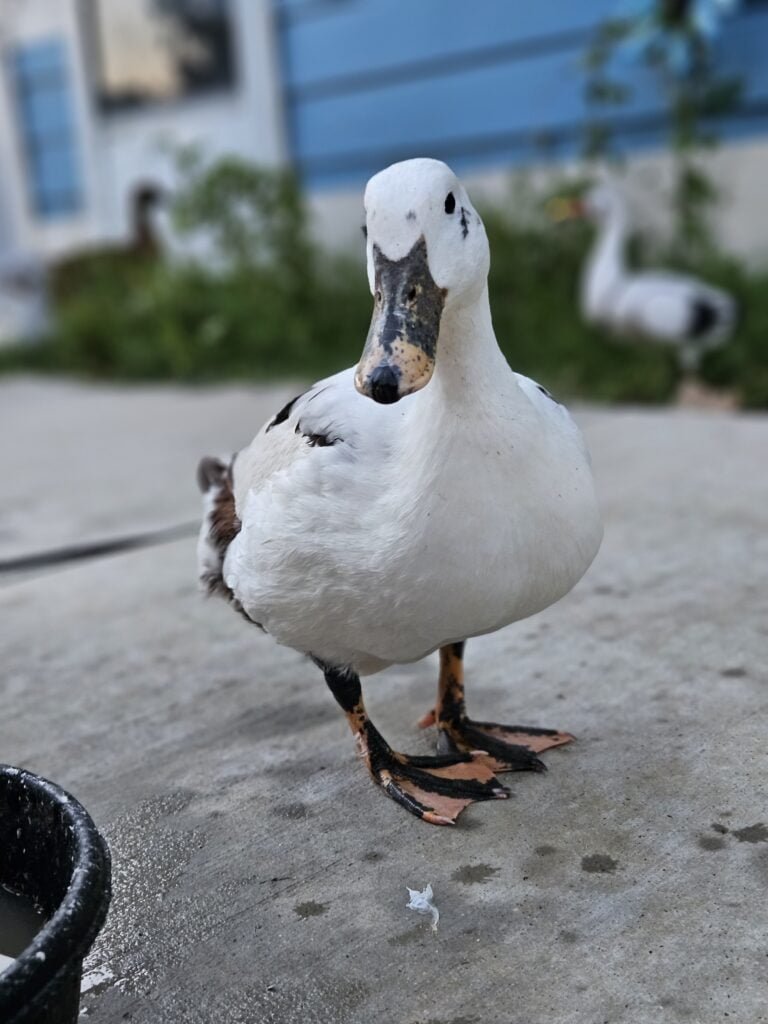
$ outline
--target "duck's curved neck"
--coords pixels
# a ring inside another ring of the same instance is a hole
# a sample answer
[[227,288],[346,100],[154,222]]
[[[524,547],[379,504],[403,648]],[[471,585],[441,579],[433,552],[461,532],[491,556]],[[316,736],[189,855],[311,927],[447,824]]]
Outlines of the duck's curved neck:
[[626,215],[623,209],[617,205],[606,220],[600,227],[587,263],[586,274],[587,301],[592,304],[599,303],[622,281],[626,274],[625,259],[625,248],[628,225]]
[[513,380],[510,369],[496,339],[492,322],[487,284],[475,302],[459,308],[447,310],[443,316],[437,348],[436,366],[430,387],[444,398],[463,403],[474,401],[476,391],[491,393],[508,377]]

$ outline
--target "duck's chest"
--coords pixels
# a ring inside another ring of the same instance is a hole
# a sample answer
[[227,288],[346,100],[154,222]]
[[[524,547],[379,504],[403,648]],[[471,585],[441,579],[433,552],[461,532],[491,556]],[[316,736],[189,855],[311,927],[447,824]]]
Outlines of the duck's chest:
[[592,478],[581,447],[566,432],[544,427],[534,432],[528,424],[508,420],[505,429],[484,429],[484,424],[446,434],[445,442],[411,452],[408,463],[413,469],[398,503],[390,508],[397,524],[392,536],[391,564],[418,600],[430,600],[449,620],[477,612],[472,628],[481,631],[524,614],[529,606],[543,607],[566,592],[586,568],[595,531],[596,511]]
[[290,477],[291,493],[279,493],[276,485],[258,494],[228,558],[229,582],[249,614],[282,642],[333,662],[360,665],[415,660],[446,642],[487,632],[540,610],[566,593],[586,570],[599,542],[599,525],[589,467],[572,425],[562,433],[531,416],[510,417],[495,429],[479,415],[473,423],[454,418],[432,419],[430,427],[404,429],[405,444],[364,451],[319,450],[324,463],[305,461],[314,476],[299,481]]

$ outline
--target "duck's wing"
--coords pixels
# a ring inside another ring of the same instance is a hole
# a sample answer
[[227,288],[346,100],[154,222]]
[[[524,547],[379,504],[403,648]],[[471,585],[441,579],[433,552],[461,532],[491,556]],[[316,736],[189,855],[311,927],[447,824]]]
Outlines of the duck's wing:
[[591,464],[591,458],[584,439],[579,428],[571,416],[566,406],[558,401],[543,385],[519,373],[515,373],[516,382],[531,404],[536,412],[552,429],[555,440],[559,442],[566,442],[574,446],[575,450]]
[[[349,368],[333,376],[317,382],[308,390],[292,399],[265,424],[250,444],[236,456],[233,467],[233,482],[237,511],[241,514],[249,496],[288,474],[303,473],[304,468],[326,466],[355,458],[377,443],[377,425],[385,408],[358,393],[354,385],[354,368]],[[330,459],[328,453],[319,460],[317,455],[321,449],[335,449]]]
[[618,319],[630,330],[665,342],[684,344],[692,340],[724,336],[732,329],[736,314],[735,303],[726,293],[692,277],[663,271],[637,273],[629,278],[618,300]]
[[271,478],[297,466],[312,448],[325,448],[350,441],[353,445],[360,432],[359,420],[365,413],[365,404],[373,406],[372,402],[363,400],[363,409],[355,410],[357,393],[354,388],[351,369],[319,382],[290,401],[267,421],[249,446],[232,456],[203,458],[198,467],[197,479],[203,498],[203,519],[198,544],[198,565],[200,581],[208,592],[227,592],[223,582],[223,563],[230,545],[241,530],[243,507],[249,494],[269,482]]
[[392,455],[393,432],[404,414],[396,405],[380,405],[358,393],[354,385],[354,370],[350,369],[318,383],[278,411],[233,462],[233,484],[236,512],[241,528],[228,547],[222,565],[223,582],[246,614],[282,642],[305,649],[315,649],[323,638],[318,636],[318,606],[331,599],[322,596],[333,587],[338,575],[354,580],[356,571],[364,577],[370,556],[370,530],[360,526],[381,499],[383,484]]
[[536,409],[546,415],[552,413],[555,409],[565,411],[565,407],[541,384],[519,373],[515,372],[514,376],[518,385]]

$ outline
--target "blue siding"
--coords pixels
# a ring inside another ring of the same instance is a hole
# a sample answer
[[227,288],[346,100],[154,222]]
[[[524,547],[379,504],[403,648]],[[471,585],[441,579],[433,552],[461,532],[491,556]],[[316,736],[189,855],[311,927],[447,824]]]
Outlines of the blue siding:
[[308,19],[295,18],[291,24],[289,46],[292,85],[300,86],[337,77],[342,69],[344,74],[367,73],[374,69],[397,69],[409,64],[437,58],[454,58],[506,44],[524,45],[549,40],[556,47],[561,38],[568,45],[586,38],[597,20],[615,9],[617,0],[545,0],[536,5],[506,0],[475,0],[471,3],[441,0],[349,0],[339,4],[325,16]]
[[[586,121],[595,115],[584,104],[581,59],[597,24],[620,9],[616,0],[540,0],[535,5],[506,0],[349,0],[276,0],[293,158],[309,185],[360,181],[391,160],[422,154],[448,158],[461,167],[511,163],[578,151]],[[721,128],[730,135],[768,131],[768,5],[758,5],[729,21],[718,44],[718,68],[744,77],[744,107]],[[600,115],[613,123],[618,146],[629,149],[659,142],[664,130],[663,104],[649,72],[629,64],[623,77],[632,82],[630,101]]]
[[[451,142],[514,131],[529,134],[532,138],[585,117],[581,91],[582,75],[572,54],[566,53],[464,70],[423,80],[393,84],[375,89],[336,95],[300,105],[296,111],[296,128],[302,144],[301,158],[311,163],[321,157],[355,152],[363,140],[366,146],[392,150],[405,138],[432,148],[446,141]],[[623,109],[627,116],[652,113],[659,105],[650,88],[636,91]],[[336,125],[343,125],[343,132],[333,131]]]
[[44,218],[76,213],[82,207],[82,187],[65,46],[58,40],[48,40],[16,48],[10,55],[18,122],[26,161],[31,202],[36,213]]

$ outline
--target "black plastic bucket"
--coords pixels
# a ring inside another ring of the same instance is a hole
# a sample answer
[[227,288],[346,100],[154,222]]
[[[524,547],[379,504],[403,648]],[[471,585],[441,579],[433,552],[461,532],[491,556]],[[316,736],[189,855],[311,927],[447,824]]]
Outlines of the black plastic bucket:
[[57,785],[24,770],[0,764],[0,883],[40,908],[46,923],[14,963],[0,977],[0,1023],[5,1024],[73,1024],[78,1020],[82,963],[104,922],[111,897],[111,862],[108,846],[82,805]]

